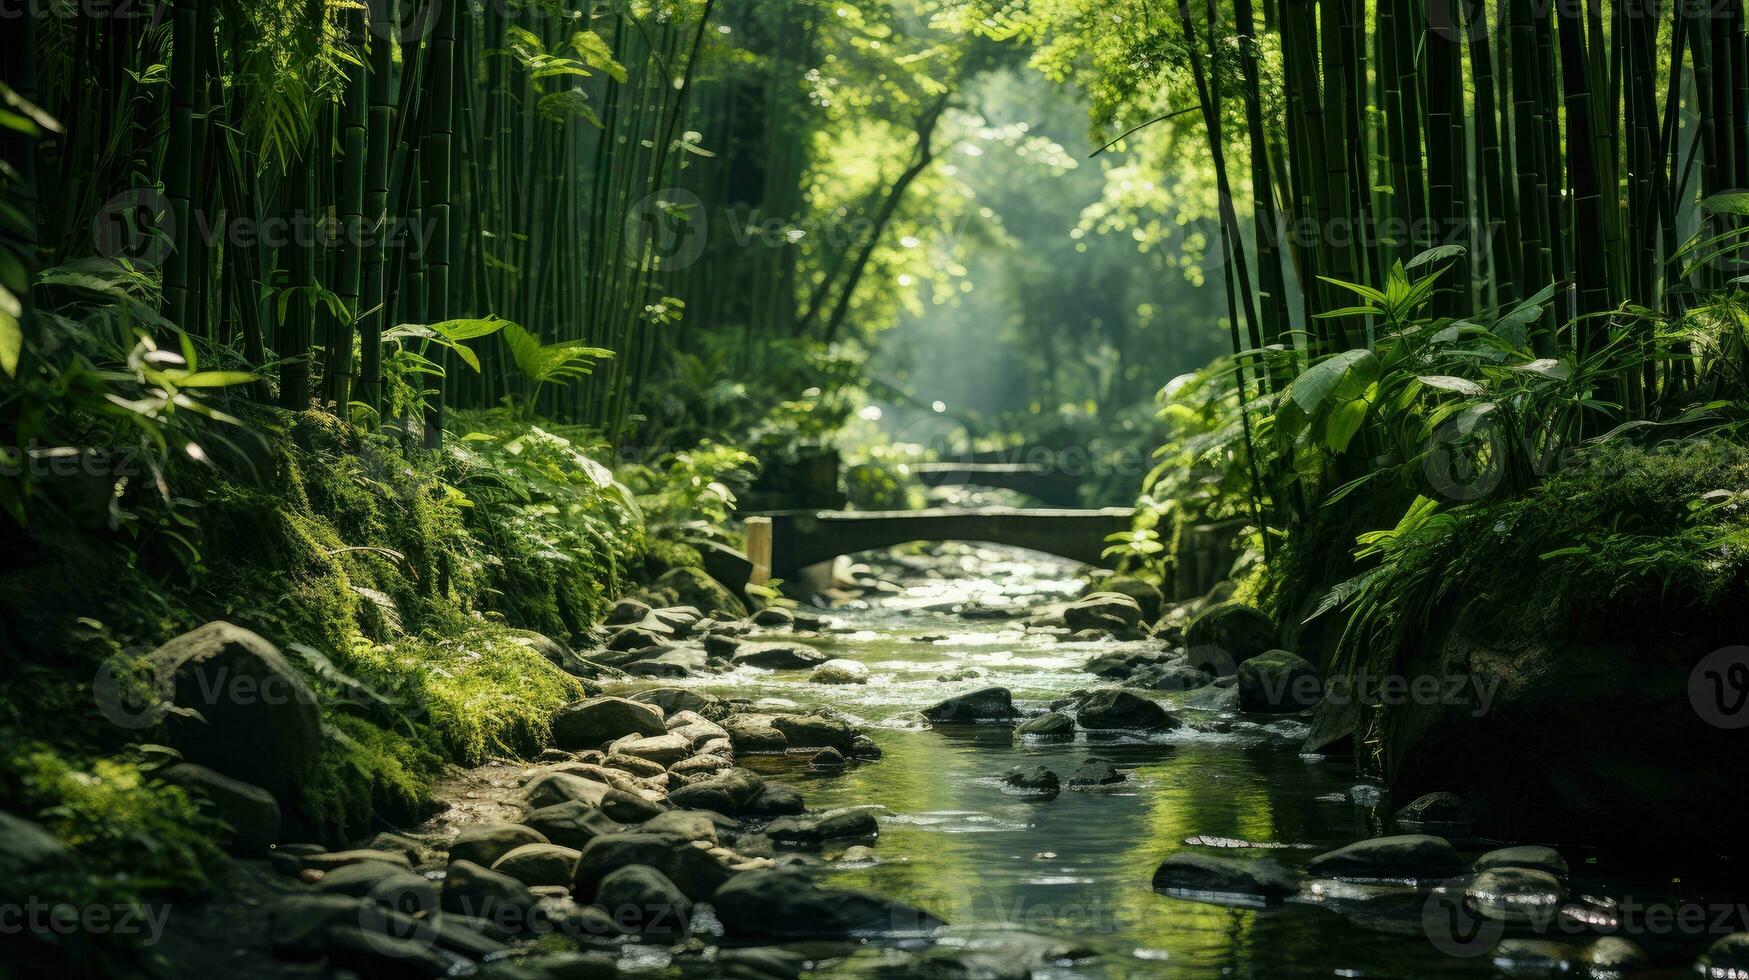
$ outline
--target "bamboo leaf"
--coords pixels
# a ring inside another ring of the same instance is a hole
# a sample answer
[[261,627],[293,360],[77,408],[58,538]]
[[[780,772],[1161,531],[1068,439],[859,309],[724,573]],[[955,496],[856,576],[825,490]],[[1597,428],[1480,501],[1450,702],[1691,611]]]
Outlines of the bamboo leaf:
[[1426,375],[1417,377],[1418,381],[1425,385],[1443,390],[1456,392],[1464,395],[1479,396],[1485,394],[1485,390],[1481,385],[1464,378],[1446,375]]
[[1428,264],[1462,256],[1466,251],[1464,246],[1456,244],[1447,244],[1428,249],[1418,254],[1407,263],[1406,268],[1413,269]]

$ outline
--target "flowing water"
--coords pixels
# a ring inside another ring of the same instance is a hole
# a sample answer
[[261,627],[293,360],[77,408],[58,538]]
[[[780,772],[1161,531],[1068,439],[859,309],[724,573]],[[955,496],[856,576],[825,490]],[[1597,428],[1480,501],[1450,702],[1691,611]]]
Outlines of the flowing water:
[[[829,879],[921,906],[950,922],[945,941],[977,948],[1031,933],[1098,954],[1054,965],[1034,975],[1069,977],[1349,976],[1360,977],[1490,976],[1509,964],[1480,948],[1442,949],[1425,923],[1426,893],[1400,889],[1325,889],[1317,896],[1269,906],[1218,904],[1156,894],[1149,884],[1160,859],[1187,846],[1301,866],[1317,853],[1379,833],[1383,811],[1375,788],[1357,783],[1350,761],[1299,754],[1305,720],[1252,718],[1195,707],[1206,693],[1155,695],[1178,708],[1187,728],[1161,736],[1037,743],[1019,740],[1005,724],[928,728],[917,713],[946,696],[992,684],[1010,688],[1019,707],[1038,710],[1076,690],[1103,683],[1080,669],[1094,654],[1122,648],[1116,641],[1066,642],[989,613],[1070,597],[1082,587],[1075,568],[1047,558],[997,549],[950,547],[940,559],[913,559],[900,591],[825,612],[830,631],[809,643],[870,668],[867,685],[807,684],[806,673],[752,670],[679,682],[723,696],[765,700],[779,708],[830,706],[867,728],[885,756],[832,775],[813,773],[805,758],[747,756],[742,764],[797,785],[811,809],[874,804],[884,807],[874,860],[839,860],[835,848],[825,851]],[[1004,793],[998,778],[1014,767],[1051,767],[1066,781],[1060,796],[1040,802]],[[1068,773],[1095,755],[1114,763],[1128,778],[1108,791],[1068,790]],[[879,968],[881,956],[868,954],[828,969],[822,975],[854,975]],[[1587,875],[1583,860],[1573,860],[1577,880]]]

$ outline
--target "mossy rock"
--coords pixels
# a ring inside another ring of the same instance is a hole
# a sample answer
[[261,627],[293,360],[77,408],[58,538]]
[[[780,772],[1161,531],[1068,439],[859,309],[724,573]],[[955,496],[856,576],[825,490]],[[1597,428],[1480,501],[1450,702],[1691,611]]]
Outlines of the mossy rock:
[[704,569],[696,567],[677,567],[665,572],[655,583],[656,588],[673,591],[678,600],[678,604],[694,606],[710,615],[744,619],[748,613],[745,604],[721,583],[712,578]]
[[1278,631],[1273,621],[1259,609],[1237,602],[1223,602],[1209,608],[1191,622],[1186,632],[1186,646],[1192,650],[1209,649],[1224,651],[1236,665],[1279,646]]
[[1097,582],[1097,591],[1124,595],[1134,600],[1141,609],[1143,622],[1154,623],[1164,614],[1165,604],[1165,597],[1160,588],[1142,579],[1129,576],[1108,576]]

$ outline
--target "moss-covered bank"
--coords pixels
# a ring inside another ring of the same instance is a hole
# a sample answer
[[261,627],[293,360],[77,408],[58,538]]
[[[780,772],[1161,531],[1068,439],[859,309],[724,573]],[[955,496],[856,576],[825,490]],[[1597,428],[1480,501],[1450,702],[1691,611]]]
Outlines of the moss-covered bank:
[[[44,825],[72,848],[73,860],[56,862],[50,880],[12,880],[24,893],[128,901],[164,891],[198,891],[221,859],[222,834],[198,802],[153,775],[166,758],[164,729],[116,724],[103,704],[140,657],[172,637],[214,619],[237,623],[277,644],[318,696],[324,739],[315,773],[282,801],[288,840],[340,841],[408,822],[426,811],[429,787],[445,766],[539,751],[554,709],[582,695],[583,683],[558,665],[564,645],[584,643],[608,602],[629,583],[699,559],[694,549],[668,544],[650,549],[639,502],[577,439],[484,414],[464,420],[443,454],[404,453],[386,440],[365,437],[326,413],[264,413],[247,419],[260,444],[241,443],[220,468],[188,466],[174,474],[176,519],[160,531],[138,536],[123,529],[9,528],[5,545],[16,558],[0,581],[0,642],[9,680],[0,693],[0,808]],[[78,953],[102,955],[102,941]]]

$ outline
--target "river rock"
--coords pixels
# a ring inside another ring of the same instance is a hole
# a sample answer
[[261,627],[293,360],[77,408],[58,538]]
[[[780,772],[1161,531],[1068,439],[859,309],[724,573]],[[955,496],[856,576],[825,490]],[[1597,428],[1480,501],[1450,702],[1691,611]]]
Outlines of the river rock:
[[608,817],[620,823],[633,824],[644,822],[666,811],[665,806],[642,795],[610,787],[602,796],[600,807]]
[[593,806],[601,806],[611,787],[609,783],[587,778],[570,772],[554,771],[540,774],[524,788],[523,801],[533,810],[571,802],[580,802]]
[[1484,853],[1473,862],[1472,869],[1479,872],[1495,868],[1510,867],[1525,868],[1541,871],[1565,879],[1569,872],[1567,861],[1558,851],[1551,847],[1532,845],[1522,845],[1498,849]]
[[707,777],[731,767],[733,763],[729,758],[719,755],[701,753],[680,761],[669,767],[669,772],[690,782],[695,779]]
[[695,748],[715,739],[727,739],[727,732],[720,725],[690,710],[684,710],[669,714],[666,723],[670,734],[683,737]]
[[836,658],[827,661],[814,669],[808,677],[809,682],[823,684],[864,684],[869,681],[869,669],[860,662],[842,658]]
[[351,849],[340,851],[314,853],[302,857],[302,868],[311,871],[330,872],[343,867],[361,863],[380,863],[410,870],[411,864],[406,854],[398,850],[393,851],[369,849]]
[[957,723],[1006,722],[1014,720],[1017,716],[1010,693],[1006,688],[992,686],[948,698],[923,711],[923,716],[932,723]]
[[764,781],[756,775],[743,769],[732,769],[673,790],[670,794],[669,801],[680,808],[705,810],[732,815],[743,813],[760,794],[764,787]]
[[526,828],[537,833],[542,840],[580,851],[598,836],[625,832],[625,826],[609,817],[597,806],[585,802],[573,801],[532,810],[524,819]]
[[1174,662],[1155,666],[1143,667],[1130,676],[1126,686],[1169,692],[1196,690],[1210,685],[1214,679],[1210,673],[1191,666],[1186,662]]
[[527,885],[508,875],[493,871],[469,861],[451,861],[440,891],[440,904],[446,912],[501,922],[506,916],[525,915],[537,902]]
[[1118,680],[1130,677],[1137,672],[1148,667],[1167,663],[1173,655],[1164,650],[1148,650],[1144,651],[1119,651],[1100,654],[1086,662],[1081,668],[1086,672],[1108,680]]
[[1461,798],[1451,792],[1434,792],[1422,795],[1399,809],[1395,816],[1398,823],[1414,827],[1426,825],[1447,828],[1467,828],[1471,819],[1467,806]]
[[275,954],[288,959],[311,959],[327,953],[332,935],[338,930],[360,930],[375,940],[408,937],[425,948],[436,947],[477,961],[503,952],[504,945],[486,936],[461,916],[432,914],[417,919],[387,906],[366,904],[350,894],[293,894],[273,904],[268,913],[267,937]]
[[616,769],[641,778],[649,778],[658,776],[667,771],[667,765],[648,759],[616,752],[610,752],[603,761],[602,765],[606,767]]
[[838,771],[848,767],[848,761],[843,753],[833,748],[829,747],[821,750],[810,758],[810,765],[815,769],[825,771]]
[[601,656],[602,660],[618,666],[637,658],[645,651],[653,650],[658,651],[667,649],[667,641],[671,639],[672,631],[664,627],[660,632],[638,624],[619,628],[607,642],[606,649],[621,656],[617,657]]
[[788,749],[788,738],[774,726],[775,716],[762,714],[749,713],[732,715],[724,719],[721,724],[737,753],[782,753]]
[[326,872],[313,889],[318,893],[340,895],[360,899],[368,898],[380,905],[408,915],[417,915],[434,911],[438,906],[438,883],[405,868],[383,862],[368,861],[345,866]]
[[1604,936],[1596,940],[1585,949],[1584,958],[1595,974],[1614,976],[1646,965],[1650,959],[1646,951],[1633,941],[1617,936]]
[[561,748],[574,750],[595,748],[629,734],[660,736],[667,732],[662,711],[654,706],[618,697],[600,696],[571,704],[559,711],[552,720],[553,741]]
[[854,727],[845,722],[819,715],[794,716],[780,715],[773,718],[772,725],[785,736],[787,749],[807,749],[834,748],[846,754],[851,753],[857,732]]
[[467,861],[484,868],[491,868],[500,857],[524,845],[550,843],[549,839],[541,832],[529,826],[504,822],[489,822],[463,827],[449,847],[449,862]]
[[772,606],[760,610],[751,617],[751,621],[758,626],[769,628],[789,628],[793,626],[795,619],[794,613],[788,608]]
[[678,687],[660,687],[646,690],[630,695],[630,700],[656,707],[667,717],[684,712],[692,712],[709,720],[719,720],[730,712],[729,705],[725,700],[715,695]]
[[763,832],[778,843],[803,847],[818,847],[829,841],[870,838],[878,836],[878,824],[872,811],[865,807],[853,807],[824,811],[819,813],[780,817],[770,822]]
[[72,852],[60,839],[37,823],[0,811],[0,877],[13,882],[27,873],[66,865],[72,862]]
[[759,644],[743,644],[734,657],[734,664],[773,670],[799,670],[817,667],[830,659],[827,654],[810,647],[798,644],[763,643]]
[[743,642],[733,636],[722,634],[712,634],[705,636],[702,642],[704,650],[709,656],[729,660],[733,660],[743,648]]
[[1087,789],[1107,787],[1124,782],[1126,777],[1108,761],[1100,758],[1089,758],[1070,775],[1068,784],[1071,789]]
[[1235,665],[1277,647],[1280,642],[1275,624],[1267,615],[1255,608],[1241,603],[1228,601],[1216,604],[1197,616],[1189,625],[1186,632],[1186,647],[1193,652],[1200,650],[1222,652]]
[[751,801],[742,808],[742,813],[749,816],[780,816],[797,814],[805,811],[805,803],[800,793],[792,787],[779,783],[765,782]]
[[1006,790],[1022,795],[1047,799],[1056,797],[1061,789],[1059,779],[1056,772],[1041,766],[1011,772],[1003,777],[1002,784]]
[[711,668],[705,651],[699,648],[672,646],[652,657],[640,659],[623,664],[621,668],[627,675],[635,677],[679,678],[706,673]]
[[1238,667],[1238,689],[1241,710],[1254,713],[1292,713],[1315,706],[1321,694],[1321,683],[1317,669],[1308,661],[1288,651],[1276,649],[1263,652],[1240,663]]
[[1016,735],[1038,739],[1055,739],[1072,738],[1075,730],[1074,721],[1065,714],[1053,711],[1028,719],[1016,728]]
[[675,636],[683,638],[693,633],[697,625],[703,618],[702,613],[697,608],[688,606],[673,606],[653,610],[648,618],[667,626]]
[[1153,623],[1162,617],[1165,611],[1166,599],[1160,588],[1149,582],[1132,576],[1110,576],[1097,584],[1100,592],[1124,595],[1135,601],[1141,610],[1141,622]]
[[280,840],[281,814],[279,806],[272,794],[262,788],[224,775],[206,767],[189,763],[180,763],[163,769],[158,775],[166,781],[191,791],[211,802],[219,818],[231,828],[233,846],[239,854],[261,855]]
[[693,567],[679,567],[671,569],[660,576],[654,584],[655,588],[671,590],[681,604],[693,606],[712,616],[733,619],[746,617],[745,603],[702,569]]
[[1736,932],[1716,940],[1700,958],[1700,972],[1707,977],[1731,977],[1747,975],[1744,971],[1749,971],[1749,932]]
[[1517,926],[1529,925],[1536,926],[1552,923],[1566,896],[1566,890],[1557,877],[1545,871],[1514,867],[1496,867],[1478,873],[1465,889],[1465,902],[1470,908],[1483,916]]
[[595,902],[618,927],[626,933],[680,936],[688,932],[692,903],[673,882],[655,868],[635,864],[620,868],[603,877],[598,888]]
[[[712,845],[718,844],[718,822],[712,819],[713,814],[697,811],[671,810],[654,817],[638,828],[639,833],[669,834],[687,841],[704,841]],[[734,825],[730,818],[718,816],[725,824]]]
[[1143,612],[1136,600],[1126,595],[1113,592],[1095,592],[1065,606],[1062,614],[1064,623],[1072,630],[1090,629],[1108,631],[1136,628],[1143,620]]
[[611,626],[632,624],[643,620],[652,612],[652,608],[647,604],[634,598],[624,598],[617,601],[611,609],[605,622]]
[[1299,877],[1272,859],[1238,859],[1183,850],[1170,856],[1156,869],[1153,879],[1153,889],[1255,896],[1273,899],[1292,897],[1300,892]]
[[1463,872],[1463,862],[1449,842],[1443,838],[1429,835],[1411,834],[1363,840],[1313,858],[1308,867],[1311,873],[1318,876],[1367,880],[1434,880],[1448,878]]
[[690,756],[693,751],[691,741],[683,735],[666,733],[658,736],[633,736],[620,739],[612,743],[609,755],[622,754],[657,763],[661,768]]
[[1181,727],[1182,723],[1157,702],[1118,688],[1107,688],[1092,692],[1079,701],[1076,719],[1082,729],[1092,730],[1168,731]]
[[643,865],[656,869],[677,886],[682,893],[695,900],[706,899],[734,874],[720,854],[699,842],[689,841],[672,834],[632,832],[598,837],[584,849],[579,861],[575,889],[579,899],[593,901],[601,882],[614,871],[633,865]]
[[149,654],[153,672],[177,709],[163,718],[171,742],[187,761],[259,786],[278,799],[293,791],[316,764],[324,739],[315,695],[274,645],[250,630],[216,620],[171,640]]
[[720,887],[710,899],[728,935],[746,939],[858,938],[927,933],[945,924],[941,920],[923,910],[857,890],[819,886],[806,871],[788,868],[773,868],[742,872]]
[[576,868],[580,855],[580,850],[549,843],[532,843],[520,846],[500,857],[492,866],[492,870],[509,876],[529,886],[559,885],[568,886],[574,881]]

